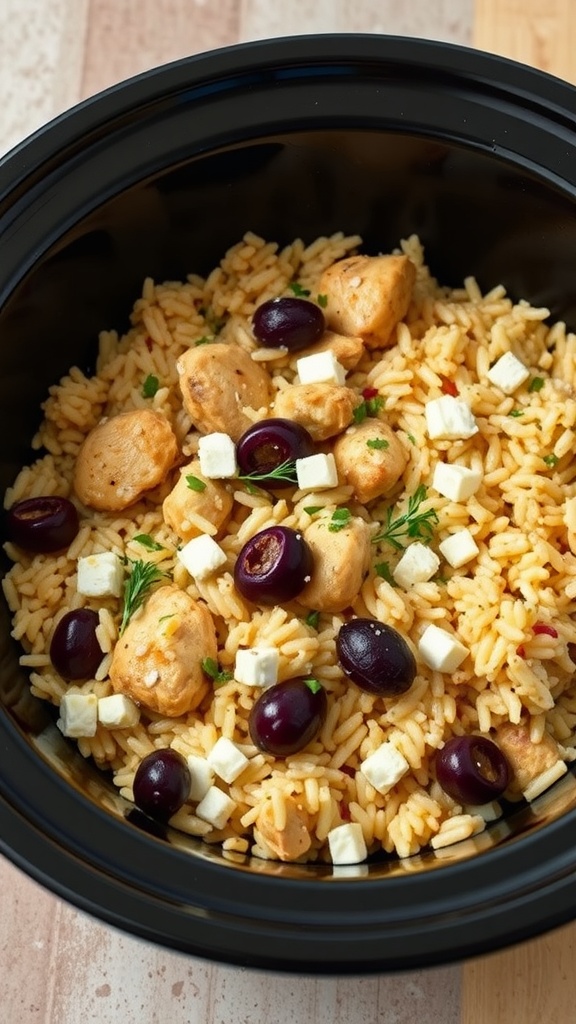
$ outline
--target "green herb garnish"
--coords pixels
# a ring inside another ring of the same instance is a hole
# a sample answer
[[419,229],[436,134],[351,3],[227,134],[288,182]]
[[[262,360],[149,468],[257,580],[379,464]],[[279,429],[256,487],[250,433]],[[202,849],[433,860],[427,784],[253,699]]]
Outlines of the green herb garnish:
[[188,474],[186,478],[187,487],[192,490],[196,492],[202,492],[206,489],[207,483],[192,474]]
[[395,587],[397,586],[396,581],[394,580],[390,566],[388,562],[382,562],[375,564],[374,569],[377,576],[384,579],[390,586]]
[[317,304],[322,308],[326,308],[328,301],[328,296],[325,294],[318,294],[317,299]]
[[330,522],[328,526],[329,531],[334,532],[338,532],[347,526],[352,518],[352,514],[348,508],[343,507],[341,508],[337,508],[332,514]]
[[133,537],[133,541],[137,542],[150,551],[157,551],[164,550],[164,545],[157,542],[148,534],[138,534]]
[[354,409],[353,414],[354,423],[359,424],[369,417],[377,417],[379,412],[385,406],[385,398],[381,396],[376,396],[371,398],[365,399]]
[[306,617],[304,621],[306,625],[316,630],[318,627],[320,616],[320,611],[311,611]]
[[310,516],[312,516],[323,510],[324,506],[307,506],[302,510]]
[[386,439],[380,438],[374,438],[366,441],[366,445],[370,448],[376,450],[384,450],[389,448],[389,443]]
[[210,677],[216,685],[221,685],[226,682],[230,681],[233,677],[233,673],[229,671],[221,669],[216,660],[209,657],[207,657],[201,660],[201,666],[204,673]]
[[119,629],[119,635],[121,636],[132,616],[143,603],[150,588],[157,582],[168,575],[162,571],[153,563],[128,559],[127,563],[131,564],[130,574],[124,584],[124,595],[122,617]]
[[286,460],[278,466],[264,473],[253,472],[245,475],[239,475],[238,479],[248,484],[252,481],[263,481],[267,484],[272,485],[274,481],[280,481],[297,484],[296,463],[294,460]]
[[543,377],[535,376],[530,382],[528,386],[528,393],[538,392],[544,387],[545,381]]
[[292,281],[294,282],[290,282],[288,286],[295,296],[300,297],[307,297],[311,294],[310,290],[305,288],[297,281]]
[[421,506],[427,497],[427,488],[422,483],[409,498],[406,512],[394,518],[392,506],[388,509],[386,523],[383,530],[373,538],[373,542],[387,541],[397,550],[402,550],[405,545],[400,542],[399,537],[406,537],[412,539],[417,539],[429,544],[433,534],[433,527],[438,521],[438,516],[435,509],[431,508],[421,511]]
[[195,341],[194,342],[194,346],[199,346],[212,343],[214,340],[214,338],[210,336],[203,336]]
[[407,435],[409,441],[414,445],[416,445],[416,439],[414,435],[410,434]]
[[512,409],[508,414],[509,417],[518,418],[524,415],[524,410],[520,409]]
[[318,679],[314,677],[310,677],[305,679],[304,680],[305,685],[310,689],[313,694],[317,693],[322,689],[322,685]]
[[551,468],[555,467],[560,459],[554,454],[552,453],[545,456],[543,456],[543,460],[546,465]]
[[149,374],[144,381],[142,388],[142,396],[145,398],[153,398],[156,394],[159,388],[159,378],[152,374]]

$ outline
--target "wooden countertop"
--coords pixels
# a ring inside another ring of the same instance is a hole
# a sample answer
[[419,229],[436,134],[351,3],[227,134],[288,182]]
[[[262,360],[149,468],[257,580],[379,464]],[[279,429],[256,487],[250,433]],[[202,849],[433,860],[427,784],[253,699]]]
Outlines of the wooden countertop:
[[[520,946],[459,965],[392,976],[360,978],[295,978],[215,965],[149,945],[90,919],[48,893],[0,857],[0,887],[3,895],[0,921],[1,1021],[5,1024],[157,1024],[308,1024],[548,1024],[572,1024],[576,1019],[576,923]],[[357,4],[336,0],[295,0],[281,5],[263,0],[50,0],[0,0],[0,153],[79,100],[137,72],[191,53],[247,39],[305,32],[370,31],[444,39],[498,52],[576,82],[576,4],[571,0],[461,0],[410,0],[402,6],[387,0],[361,0]]]

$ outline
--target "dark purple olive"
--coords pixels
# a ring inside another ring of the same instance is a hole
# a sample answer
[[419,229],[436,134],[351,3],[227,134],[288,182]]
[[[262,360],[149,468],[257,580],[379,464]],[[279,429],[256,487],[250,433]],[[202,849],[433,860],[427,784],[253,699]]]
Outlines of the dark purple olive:
[[287,461],[293,463],[298,459],[312,455],[315,450],[313,439],[307,430],[296,422],[282,418],[270,418],[256,423],[247,429],[238,442],[236,450],[238,464],[242,475],[256,474],[263,483],[270,482],[276,489],[294,485],[295,480],[266,477]]
[[254,312],[252,320],[253,333],[257,340],[266,347],[284,347],[292,351],[308,346],[318,340],[325,331],[325,321],[323,312],[319,306],[305,299],[294,297],[283,297],[263,302]]
[[144,757],[136,770],[133,786],[134,802],[138,808],[156,820],[166,821],[182,807],[189,795],[191,781],[190,770],[183,756],[171,748],[165,748],[152,752]]
[[391,627],[377,620],[365,618],[355,618],[341,626],[336,641],[337,654],[344,672],[361,690],[387,697],[397,696],[408,690],[414,681],[417,669],[415,659],[408,644],[402,635]]
[[313,563],[311,550],[301,534],[288,527],[276,526],[264,529],[248,540],[239,553],[234,569],[234,581],[239,592],[248,600],[258,604],[271,605],[287,602],[295,598],[310,581]]
[[66,680],[92,679],[104,656],[96,635],[99,619],[98,612],[85,608],[70,611],[63,616],[54,630],[50,645],[50,659],[57,672]]
[[17,501],[7,512],[6,528],[9,539],[20,548],[36,553],[50,553],[68,547],[77,535],[79,528],[79,520],[76,508],[67,498],[56,496],[41,496]]
[[502,795],[509,783],[511,775],[509,764],[504,754],[496,744],[486,737],[474,735],[466,735],[449,739],[441,750],[435,755],[435,763],[437,780],[446,793],[459,803],[479,805],[495,800]]
[[249,732],[254,743],[260,750],[282,757],[298,752],[314,739],[325,719],[327,710],[327,699],[325,690],[317,680],[302,678],[288,680],[270,687],[264,691],[252,707],[249,719]]

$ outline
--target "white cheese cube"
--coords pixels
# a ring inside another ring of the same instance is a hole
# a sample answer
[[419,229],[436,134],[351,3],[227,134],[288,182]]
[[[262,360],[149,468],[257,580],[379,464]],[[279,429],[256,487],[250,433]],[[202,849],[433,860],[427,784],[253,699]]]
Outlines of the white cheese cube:
[[409,763],[391,742],[387,741],[382,744],[360,764],[360,769],[371,785],[379,792],[384,795],[398,782],[409,769]]
[[418,652],[422,660],[431,668],[436,671],[450,673],[455,671],[465,659],[469,652],[467,648],[452,634],[434,624],[430,624],[425,630],[420,639],[418,646]]
[[105,728],[132,728],[138,723],[140,716],[140,711],[134,702],[124,694],[118,693],[98,699],[98,720]]
[[189,798],[193,803],[202,800],[212,785],[214,777],[214,772],[208,761],[204,758],[197,755],[192,754],[187,756],[187,764],[190,772],[191,780]]
[[327,836],[332,864],[337,865],[345,865],[361,863],[367,856],[367,849],[360,824],[355,822],[351,822],[337,826],[329,831]]
[[238,650],[235,661],[234,678],[239,682],[249,686],[266,687],[274,685],[278,681],[279,653],[278,648],[264,647],[247,648]]
[[245,755],[231,740],[221,736],[207,756],[207,761],[216,774],[227,783],[231,784],[244,770],[249,763],[249,759]]
[[118,556],[112,552],[104,552],[79,558],[77,565],[77,589],[80,594],[90,597],[121,597],[124,579],[124,572],[122,564]]
[[328,383],[343,385],[345,381],[346,372],[343,366],[337,360],[333,351],[324,351],[303,357],[297,360],[296,364],[298,376],[301,384]]
[[450,395],[444,395],[426,403],[425,412],[428,434],[431,439],[466,439],[477,433],[478,429],[475,419],[468,404],[463,400]]
[[202,580],[211,575],[225,563],[227,559],[226,555],[222,548],[207,534],[203,534],[189,541],[177,554],[178,559],[193,578]]
[[211,786],[196,808],[196,813],[199,818],[206,821],[216,829],[223,829],[234,810],[236,806],[235,802],[225,793],[216,786]]
[[236,447],[231,437],[227,433],[216,432],[200,437],[198,445],[198,454],[202,475],[209,479],[221,479],[234,477],[237,471]]
[[469,529],[463,528],[450,535],[439,544],[439,549],[442,555],[449,564],[454,568],[458,568],[470,561],[479,554],[479,549]]
[[464,501],[473,495],[480,487],[482,480],[482,473],[457,464],[451,464],[440,462],[436,465],[431,486],[442,495],[456,502]]
[[319,490],[331,488],[337,486],[338,482],[337,470],[334,456],[331,452],[327,454],[320,453],[296,460],[296,468],[298,488],[302,490]]
[[496,386],[507,395],[510,395],[528,379],[530,375],[530,371],[512,352],[505,352],[489,370],[487,373],[488,380]]
[[76,738],[94,736],[97,728],[98,712],[98,700],[95,694],[66,693],[62,698],[59,710],[59,718],[57,722],[58,727],[65,736]]
[[394,581],[406,589],[417,583],[428,581],[438,570],[440,563],[438,556],[428,546],[419,542],[409,544],[393,572]]

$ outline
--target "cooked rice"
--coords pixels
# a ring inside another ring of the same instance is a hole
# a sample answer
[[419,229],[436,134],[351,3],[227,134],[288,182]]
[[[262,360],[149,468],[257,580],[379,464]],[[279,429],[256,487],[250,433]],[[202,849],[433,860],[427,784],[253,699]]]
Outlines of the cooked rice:
[[[457,633],[471,653],[453,675],[422,670],[409,691],[395,700],[363,693],[345,679],[336,659],[335,640],[344,616],[321,614],[317,630],[306,624],[297,604],[253,612],[234,588],[231,567],[245,540],[276,522],[303,529],[309,519],[303,508],[314,503],[331,509],[351,502],[351,487],[281,497],[235,489],[233,514],[219,542],[229,558],[223,573],[196,584],[174,557],[179,538],[163,522],[161,503],[173,484],[170,480],[118,516],[83,509],[81,530],[66,554],[31,556],[9,544],[5,547],[14,564],[3,583],[33,694],[57,706],[65,692],[111,694],[107,673],[118,630],[120,602],[112,598],[94,603],[76,593],[77,558],[102,551],[154,561],[194,598],[206,603],[218,624],[220,665],[231,670],[238,649],[262,643],[280,650],[280,680],[308,673],[318,678],[328,693],[328,716],[316,739],[303,751],[283,760],[263,754],[251,743],[247,718],[258,691],[232,680],[215,688],[207,683],[200,707],[175,720],[144,711],[135,729],[98,729],[95,736],[77,741],[83,755],[112,770],[117,788],[131,800],[133,775],[143,755],[169,745],[184,755],[207,755],[221,735],[235,741],[250,760],[247,769],[226,789],[236,806],[225,828],[216,831],[187,804],[172,818],[175,827],[238,854],[276,855],[254,826],[265,803],[271,802],[276,829],[282,830],[291,796],[309,812],[312,847],[303,859],[328,859],[326,836],[343,821],[359,822],[370,854],[382,850],[407,858],[430,844],[435,850],[472,836],[485,827],[483,815],[455,803],[434,781],[434,753],[453,735],[491,732],[504,722],[527,722],[535,744],[546,734],[556,740],[560,767],[549,776],[553,781],[575,754],[576,554],[576,338],[562,323],[548,324],[549,311],[511,300],[499,285],[483,296],[476,281],[468,276],[460,289],[441,288],[430,275],[417,237],[400,243],[417,267],[417,283],[408,316],[398,327],[394,347],[367,353],[346,382],[358,392],[373,386],[385,399],[384,417],[397,431],[411,457],[395,495],[354,512],[381,523],[388,505],[430,482],[437,459],[482,470],[482,488],[468,502],[452,502],[430,490],[428,500],[439,516],[432,547],[458,528],[468,526],[480,550],[473,562],[404,591],[371,570],[352,606],[355,615],[375,617],[401,631],[414,648],[426,624],[435,623]],[[44,419],[34,440],[38,461],[22,470],[5,497],[6,506],[31,495],[70,495],[74,462],[84,437],[103,417],[134,408],[153,408],[167,415],[185,455],[196,452],[198,438],[179,400],[177,357],[201,338],[214,336],[254,351],[249,319],[258,303],[286,292],[294,278],[314,292],[322,270],[359,247],[361,239],[337,234],[305,246],[301,239],[282,249],[249,233],[204,280],[192,273],[185,282],[145,283],[125,337],[108,330],[101,335],[96,377],[87,378],[77,367],[52,388],[43,407]],[[67,610],[88,604],[99,609],[98,638],[104,657],[94,680],[68,686],[51,666],[48,651],[53,628]],[[430,442],[425,427],[424,404],[443,393],[443,378],[453,381],[472,409],[481,430],[468,440]],[[387,739],[405,756],[411,770],[383,797],[360,771],[360,763]],[[510,349],[544,381],[540,391],[523,386],[508,398],[486,380],[491,363]],[[293,358],[278,352],[269,366],[277,390],[294,381]],[[132,538],[144,532],[165,546],[158,552],[145,552]],[[162,384],[153,399],[142,396],[142,382],[152,373]],[[400,555],[385,547],[379,554],[393,569]],[[558,636],[532,632],[538,621],[552,625]]]

